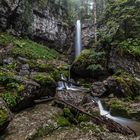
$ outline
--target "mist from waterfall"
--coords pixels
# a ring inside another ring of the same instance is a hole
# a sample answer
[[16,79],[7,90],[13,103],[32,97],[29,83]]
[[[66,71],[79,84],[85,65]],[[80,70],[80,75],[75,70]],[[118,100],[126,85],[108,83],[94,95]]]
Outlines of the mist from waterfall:
[[75,57],[79,56],[81,52],[82,48],[81,41],[81,21],[79,20],[77,20],[76,25],[76,30],[75,43]]

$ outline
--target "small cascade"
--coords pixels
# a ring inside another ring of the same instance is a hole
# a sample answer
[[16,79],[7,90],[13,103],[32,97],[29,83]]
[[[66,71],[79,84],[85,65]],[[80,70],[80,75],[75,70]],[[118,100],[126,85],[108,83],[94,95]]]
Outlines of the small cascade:
[[102,116],[106,116],[106,117],[111,119],[122,125],[127,127],[128,126],[132,129],[138,134],[136,135],[140,135],[140,122],[135,121],[128,119],[120,117],[112,116],[109,111],[105,110],[99,98],[94,98],[93,103],[95,99],[96,103],[97,102],[100,112],[101,117]]
[[[62,74],[61,75],[61,79],[58,83],[57,91],[58,90],[65,90],[63,89],[68,90],[77,91],[81,91],[85,89],[83,87],[79,87],[74,85],[71,83],[67,84],[69,83],[64,81],[68,81],[66,77]],[[72,81],[72,79],[69,79],[69,81]],[[70,78],[70,77],[69,76],[69,78]]]
[[[57,90],[62,90],[66,88],[67,87],[67,83],[63,82],[64,81],[59,81],[58,84]],[[66,80],[66,79],[63,75],[62,73],[61,75],[61,80]]]
[[81,52],[82,48],[81,41],[81,21],[79,20],[77,20],[76,25],[76,30],[75,43],[75,57],[79,56]]
[[109,115],[109,112],[105,110],[104,109],[102,104],[100,100],[98,99],[97,98],[97,103],[100,111],[100,115],[104,116]]

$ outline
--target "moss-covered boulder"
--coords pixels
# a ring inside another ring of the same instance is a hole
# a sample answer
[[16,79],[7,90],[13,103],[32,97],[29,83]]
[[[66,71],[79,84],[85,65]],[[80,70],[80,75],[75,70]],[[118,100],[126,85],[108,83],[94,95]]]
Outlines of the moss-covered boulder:
[[8,108],[7,107],[5,103],[1,97],[0,100],[0,133],[5,130],[12,118],[12,114]]
[[112,94],[116,97],[123,98],[123,97],[128,99],[133,100],[138,97],[140,96],[140,83],[130,74],[125,71],[120,69],[120,70],[117,71],[114,75],[110,76],[105,80],[101,82],[94,82],[92,86],[92,95],[95,96],[110,96],[108,95]]
[[114,93],[114,94],[119,97],[126,97],[131,99],[135,99],[137,95],[138,97],[140,94],[140,83],[130,74],[122,70],[118,70],[113,76],[113,77],[116,82],[116,91],[118,92]]
[[106,65],[106,61],[104,52],[95,52],[95,51],[90,49],[86,49],[81,52],[81,55],[77,57],[73,64],[71,69],[72,73],[78,75],[78,76],[87,77],[87,76],[90,77],[97,77],[105,74],[106,73],[107,73]]
[[51,74],[45,73],[38,73],[33,76],[33,80],[40,84],[41,88],[40,89],[40,95],[43,96],[54,96],[56,92],[57,83],[53,77],[54,76],[50,73]]
[[116,98],[117,97],[109,99],[105,98],[104,101],[105,105],[110,112],[113,116],[119,116],[131,119],[138,120],[139,122],[140,118],[140,114],[139,103],[135,100],[130,100],[123,98],[124,99]]

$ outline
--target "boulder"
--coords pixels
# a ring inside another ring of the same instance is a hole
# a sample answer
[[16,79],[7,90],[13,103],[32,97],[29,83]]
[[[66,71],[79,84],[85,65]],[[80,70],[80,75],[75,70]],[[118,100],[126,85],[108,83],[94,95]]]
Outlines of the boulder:
[[88,49],[86,49],[81,52],[80,56],[77,57],[72,66],[71,69],[72,74],[76,74],[78,76],[82,77],[86,77],[97,78],[97,79],[101,77],[101,76],[108,75],[108,73],[106,67],[106,62],[105,57],[103,52],[95,52],[94,50]]
[[12,119],[12,114],[8,108],[7,107],[5,103],[1,97],[0,99],[0,133],[6,129],[9,123]]
[[107,96],[112,94],[116,97],[124,97],[128,98],[133,99],[138,96],[140,95],[140,83],[137,81],[136,80],[132,75],[122,70],[118,70],[113,76],[109,76],[107,79],[102,82],[97,82],[93,83],[92,88],[92,95],[95,96]]

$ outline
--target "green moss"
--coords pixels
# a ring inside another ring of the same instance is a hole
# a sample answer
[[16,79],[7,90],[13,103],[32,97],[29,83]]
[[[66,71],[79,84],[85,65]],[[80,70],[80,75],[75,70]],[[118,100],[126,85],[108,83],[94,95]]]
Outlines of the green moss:
[[127,101],[129,100],[123,99],[114,98],[110,100],[107,99],[105,102],[105,103],[107,107],[110,111],[111,114],[115,116],[119,116],[131,119],[133,118],[133,119],[135,118],[136,120],[140,120],[140,113],[139,109],[137,109],[134,105],[133,107],[133,103],[135,106],[136,102],[137,101],[131,101],[133,100]]
[[59,117],[57,122],[59,126],[60,125],[62,127],[69,126],[70,124],[70,123],[66,118],[61,116],[62,117]]
[[0,83],[2,84],[3,83],[4,84],[11,81],[15,81],[14,74],[10,72],[0,71]]
[[6,88],[11,88],[9,87],[14,88],[17,86],[18,82],[15,77],[14,73],[10,72],[5,72],[4,70],[0,70],[0,84],[6,86],[8,87]]
[[89,121],[89,118],[85,115],[79,115],[78,118],[79,123],[80,122],[84,122]]
[[13,44],[15,46],[12,50],[11,54],[15,56],[15,57],[19,56],[26,57],[32,59],[43,59],[48,60],[53,59],[58,57],[60,55],[57,52],[42,45],[34,42],[28,39],[22,39],[11,36],[7,34],[1,34],[0,37],[0,43],[3,44],[7,45],[9,44]]
[[10,109],[11,109],[15,106],[16,106],[18,99],[19,98],[16,93],[15,93],[5,92],[7,93],[3,93],[2,97],[7,104]]
[[70,109],[68,108],[64,108],[63,111],[63,115],[68,118],[74,118],[74,116]]
[[0,126],[1,126],[6,122],[8,118],[8,114],[7,111],[2,108],[0,108]]
[[51,75],[44,73],[37,73],[39,74],[35,75],[33,79],[37,82],[42,85],[53,84],[55,83],[55,81],[52,77]]
[[115,78],[118,84],[124,91],[124,95],[121,96],[124,96],[130,99],[135,99],[135,97],[140,95],[140,85],[132,75],[122,70],[118,70],[114,75],[113,77]]
[[17,93],[19,93],[19,94],[23,92],[25,90],[25,86],[22,84],[20,84],[17,89]]
[[94,50],[90,49],[86,49],[84,50],[83,50],[79,56],[78,56],[74,62],[74,64],[77,66],[75,67],[79,67],[76,69],[85,69],[85,71],[88,71],[92,72],[97,70],[101,70],[101,72],[104,68],[106,63],[105,62],[105,53],[103,52],[95,52]]
[[128,107],[123,101],[116,98],[111,100],[107,103],[108,105],[107,106],[109,107],[110,111],[111,114],[115,116],[120,116],[124,117],[129,118],[129,109],[126,107]]

